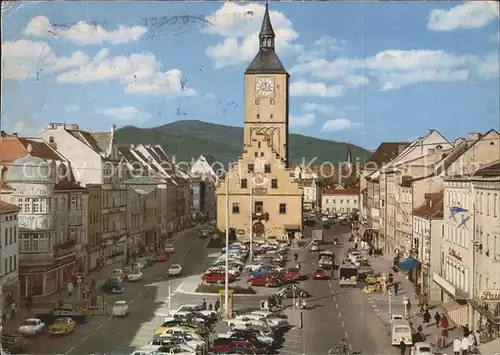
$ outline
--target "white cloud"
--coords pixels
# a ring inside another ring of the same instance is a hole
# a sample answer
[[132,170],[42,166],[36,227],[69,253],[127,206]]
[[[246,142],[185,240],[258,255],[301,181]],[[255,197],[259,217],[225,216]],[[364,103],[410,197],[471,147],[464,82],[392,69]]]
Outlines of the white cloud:
[[9,79],[21,79],[32,78],[40,75],[52,73],[71,68],[78,67],[87,63],[90,59],[84,52],[80,51],[72,53],[70,57],[58,57],[47,43],[22,39],[17,41],[7,41],[2,44],[2,77]]
[[325,36],[315,41],[314,46],[308,48],[304,48],[301,53],[298,57],[298,62],[305,62],[321,58],[327,57],[331,53],[339,52],[343,51],[344,47],[347,42],[343,40],[336,39],[329,36]]
[[[214,25],[204,29],[205,33],[224,37],[223,41],[206,49],[206,53],[215,63],[215,67],[219,68],[237,65],[243,62],[248,62],[255,56],[258,51],[259,46],[258,35],[265,9],[265,6],[255,3],[251,3],[246,5],[242,5],[232,2],[225,2],[220,9],[209,15],[205,19]],[[285,55],[289,53],[295,53],[301,50],[302,46],[292,43],[299,35],[293,30],[291,21],[284,16],[281,12],[275,11],[270,11],[271,20],[276,36],[276,50],[281,55]]]
[[487,79],[491,79],[498,78],[500,74],[500,70],[499,65],[500,60],[498,52],[496,52],[486,57],[485,59],[478,62],[476,67],[477,73],[480,77]]
[[72,105],[64,107],[65,111],[70,112],[75,112],[80,111],[81,108],[79,106]]
[[301,116],[290,116],[290,125],[294,127],[302,127],[300,128],[308,127],[314,123],[316,119],[316,115],[313,113],[307,113]]
[[90,61],[76,69],[64,72],[57,76],[58,83],[87,83],[113,81],[118,81],[125,86],[125,92],[131,93],[196,95],[196,91],[192,89],[187,88],[187,80],[182,78],[182,72],[177,69],[171,69],[167,71],[161,71],[161,65],[152,53],[140,53],[110,57],[108,49],[103,49]]
[[304,103],[302,106],[302,110],[308,112],[318,112],[324,114],[331,114],[333,111],[333,107],[325,105],[318,104],[313,102],[307,102],[309,103]]
[[215,94],[213,93],[207,93],[204,97],[207,99],[213,99],[215,98]]
[[304,97],[308,96],[327,97],[338,97],[342,96],[345,90],[341,85],[333,85],[329,86],[324,83],[318,82],[314,82],[298,81],[290,84],[290,94],[293,96],[300,96]]
[[334,119],[326,121],[323,126],[321,130],[323,132],[335,132],[347,130],[361,127],[361,124],[353,122],[346,118],[336,118],[338,119]]
[[109,44],[114,45],[137,42],[147,31],[146,27],[138,26],[130,27],[119,25],[117,29],[108,31],[100,25],[91,24],[85,21],[81,21],[66,28],[52,25],[47,17],[43,16],[36,16],[30,21],[24,31],[24,35],[45,38],[53,38],[57,37],[69,40],[77,44],[82,45]]
[[[469,77],[470,72],[475,70],[484,77],[488,77],[485,72],[494,73],[494,60],[488,58],[482,61],[476,55],[457,55],[441,50],[386,50],[364,60],[356,59],[341,58],[330,61],[324,59],[320,59],[298,64],[291,69],[293,74],[308,75],[327,81],[333,81],[348,88],[355,89],[361,85],[365,85],[375,79],[379,84],[380,90],[392,90],[420,83],[466,81]],[[482,62],[482,70],[478,69]]]
[[429,15],[428,29],[435,31],[452,31],[460,28],[465,29],[481,28],[487,26],[490,22],[499,18],[498,7],[498,3],[494,2],[480,1],[468,1],[449,10],[437,9],[432,9]]
[[97,112],[104,115],[123,121],[138,120],[143,121],[148,119],[152,115],[139,111],[136,107],[130,106],[123,106],[125,107],[114,108],[110,108],[102,110],[98,110]]

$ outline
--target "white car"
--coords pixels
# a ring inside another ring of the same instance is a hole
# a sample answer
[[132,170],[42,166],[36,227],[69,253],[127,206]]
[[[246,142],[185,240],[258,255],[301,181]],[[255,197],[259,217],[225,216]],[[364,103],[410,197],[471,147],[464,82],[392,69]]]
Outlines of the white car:
[[175,248],[174,245],[170,244],[166,244],[163,249],[164,251],[169,253],[173,253],[175,252]]
[[113,306],[112,309],[112,314],[114,317],[118,317],[127,316],[129,313],[128,305],[126,301],[116,301]]
[[180,264],[174,264],[170,266],[168,270],[168,275],[172,276],[176,276],[181,275],[182,271],[182,268]]
[[401,314],[396,313],[392,314],[390,318],[390,322],[392,323],[397,320],[406,320],[402,314]]
[[202,310],[200,305],[190,304],[186,304],[179,306],[177,310],[173,312],[174,314],[180,312],[197,312],[205,316],[210,317],[214,317],[218,314],[215,311],[211,310]]
[[414,345],[411,349],[410,354],[413,355],[433,355],[434,353],[430,344],[425,342],[418,342],[414,344]]
[[257,317],[250,317],[247,315],[241,315],[232,319],[226,320],[226,321],[229,326],[231,330],[236,329],[245,329],[250,326],[253,325],[263,327],[267,327],[267,322],[263,320],[254,319]]
[[28,336],[33,336],[39,334],[43,332],[45,328],[45,325],[40,319],[36,318],[28,318],[30,319],[26,319],[22,326],[19,327],[18,332],[23,335]]
[[285,319],[279,318],[277,317],[271,312],[260,310],[258,311],[254,311],[248,314],[247,315],[247,316],[252,318],[258,320],[266,321],[269,327],[272,328],[285,327],[289,325],[287,320]]
[[328,221],[328,217],[327,216],[323,216],[321,219],[321,221],[326,222],[324,221]]
[[135,281],[139,281],[143,279],[143,274],[141,271],[137,270],[138,271],[134,271],[128,274],[127,277],[128,281],[135,282]]

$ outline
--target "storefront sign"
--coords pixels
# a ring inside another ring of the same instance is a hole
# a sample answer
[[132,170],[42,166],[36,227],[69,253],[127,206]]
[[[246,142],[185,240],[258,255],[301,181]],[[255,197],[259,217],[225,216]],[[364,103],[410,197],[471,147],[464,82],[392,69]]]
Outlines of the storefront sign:
[[453,257],[462,262],[463,260],[461,256],[454,250],[450,248],[449,251],[449,255]]
[[492,303],[500,303],[500,289],[496,289],[496,290],[491,289],[489,290],[484,290],[480,291],[479,295],[479,299],[483,302]]

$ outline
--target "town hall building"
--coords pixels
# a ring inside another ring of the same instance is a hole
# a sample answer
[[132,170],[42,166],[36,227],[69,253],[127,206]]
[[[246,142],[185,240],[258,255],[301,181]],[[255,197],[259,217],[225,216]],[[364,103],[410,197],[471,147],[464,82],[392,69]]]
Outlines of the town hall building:
[[275,52],[275,35],[270,19],[267,4],[259,37],[259,51],[246,70],[244,76],[244,139],[243,152],[235,164],[227,173],[225,179],[220,181],[217,191],[217,228],[224,233],[226,229],[226,205],[228,201],[226,191],[229,190],[229,230],[241,241],[248,241],[252,229],[254,241],[264,240],[270,237],[280,238],[293,235],[302,230],[302,190],[289,168],[289,75]]

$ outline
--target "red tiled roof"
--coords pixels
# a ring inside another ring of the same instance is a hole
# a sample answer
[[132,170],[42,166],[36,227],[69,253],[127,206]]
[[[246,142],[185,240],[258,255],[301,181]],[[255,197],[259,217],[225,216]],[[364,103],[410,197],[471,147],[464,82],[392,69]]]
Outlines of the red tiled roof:
[[425,193],[425,201],[423,204],[413,211],[413,214],[420,217],[429,218],[438,218],[443,217],[443,191],[435,193]]
[[323,195],[359,195],[360,190],[356,188],[351,188],[353,189],[333,189],[325,190],[323,193]]
[[[24,157],[29,154],[32,156],[40,158],[44,160],[64,160],[64,157],[56,151],[44,140],[37,138],[25,138],[14,136],[8,136],[6,137],[2,137],[0,143],[0,162],[7,165],[11,163],[16,159]],[[28,145],[31,145],[32,149],[31,152],[28,152]]]
[[14,212],[19,210],[18,206],[2,201],[0,201],[0,213],[10,212]]

